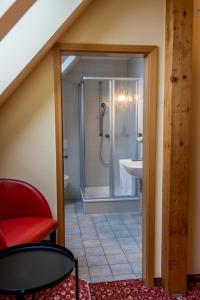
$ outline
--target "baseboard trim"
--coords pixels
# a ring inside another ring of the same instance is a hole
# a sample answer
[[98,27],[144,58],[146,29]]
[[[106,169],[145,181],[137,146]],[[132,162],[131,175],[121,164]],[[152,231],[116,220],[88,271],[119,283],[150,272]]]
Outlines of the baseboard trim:
[[[188,274],[187,277],[187,284],[191,284],[200,283],[200,274]],[[157,277],[155,278],[154,279],[154,286],[161,287],[161,278]]]

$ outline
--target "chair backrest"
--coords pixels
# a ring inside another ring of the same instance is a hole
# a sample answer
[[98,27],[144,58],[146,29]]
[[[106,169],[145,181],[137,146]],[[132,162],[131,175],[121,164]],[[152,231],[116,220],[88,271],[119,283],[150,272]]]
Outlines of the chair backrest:
[[0,220],[5,219],[15,218],[25,216],[29,217],[33,216],[44,217],[52,217],[50,209],[46,200],[42,194],[33,186],[23,181],[11,179],[0,179]]
[[2,232],[0,228],[0,250],[8,247],[7,246],[7,245]]

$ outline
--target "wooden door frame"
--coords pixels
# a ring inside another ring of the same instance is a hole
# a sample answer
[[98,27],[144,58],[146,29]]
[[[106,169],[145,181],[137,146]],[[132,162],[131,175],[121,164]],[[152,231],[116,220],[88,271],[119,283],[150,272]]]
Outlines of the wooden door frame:
[[143,210],[142,215],[143,220],[142,221],[143,226],[142,231],[143,235],[143,277],[147,286],[153,286],[154,282],[154,277],[155,249],[154,245],[155,241],[155,205],[156,161],[156,116],[157,112],[156,108],[157,104],[157,91],[158,47],[149,45],[122,45],[100,44],[85,44],[63,43],[57,43],[54,47],[54,80],[55,102],[55,116],[56,138],[56,161],[57,183],[57,215],[59,224],[58,235],[58,243],[64,246],[64,218],[64,191],[63,184],[64,180],[63,153],[63,131],[62,100],[61,64],[61,54],[70,55],[77,54],[81,55],[110,56],[115,56],[126,55],[126,56],[142,54],[145,58],[144,103],[144,117],[143,152],[143,202],[142,206]]

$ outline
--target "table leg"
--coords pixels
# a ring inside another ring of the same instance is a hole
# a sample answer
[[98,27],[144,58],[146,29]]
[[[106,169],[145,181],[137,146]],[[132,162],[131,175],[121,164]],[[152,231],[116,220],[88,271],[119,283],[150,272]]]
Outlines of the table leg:
[[24,300],[25,299],[25,295],[22,291],[20,294],[19,292],[16,296],[16,300]]
[[76,300],[79,300],[79,282],[78,267],[78,259],[75,259],[75,270],[76,284]]

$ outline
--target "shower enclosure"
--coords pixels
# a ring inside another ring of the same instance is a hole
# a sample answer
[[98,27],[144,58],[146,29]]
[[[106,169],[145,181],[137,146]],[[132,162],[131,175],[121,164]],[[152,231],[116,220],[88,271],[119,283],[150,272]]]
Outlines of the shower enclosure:
[[127,78],[83,77],[79,87],[80,115],[80,183],[82,198],[85,204],[86,212],[101,212],[138,211],[140,208],[140,190],[139,179],[129,175],[119,161],[125,159],[137,160],[141,158],[141,153],[138,153],[138,144],[137,137],[142,136],[142,126],[143,120],[139,120],[141,108],[138,101],[142,101],[142,78]]

